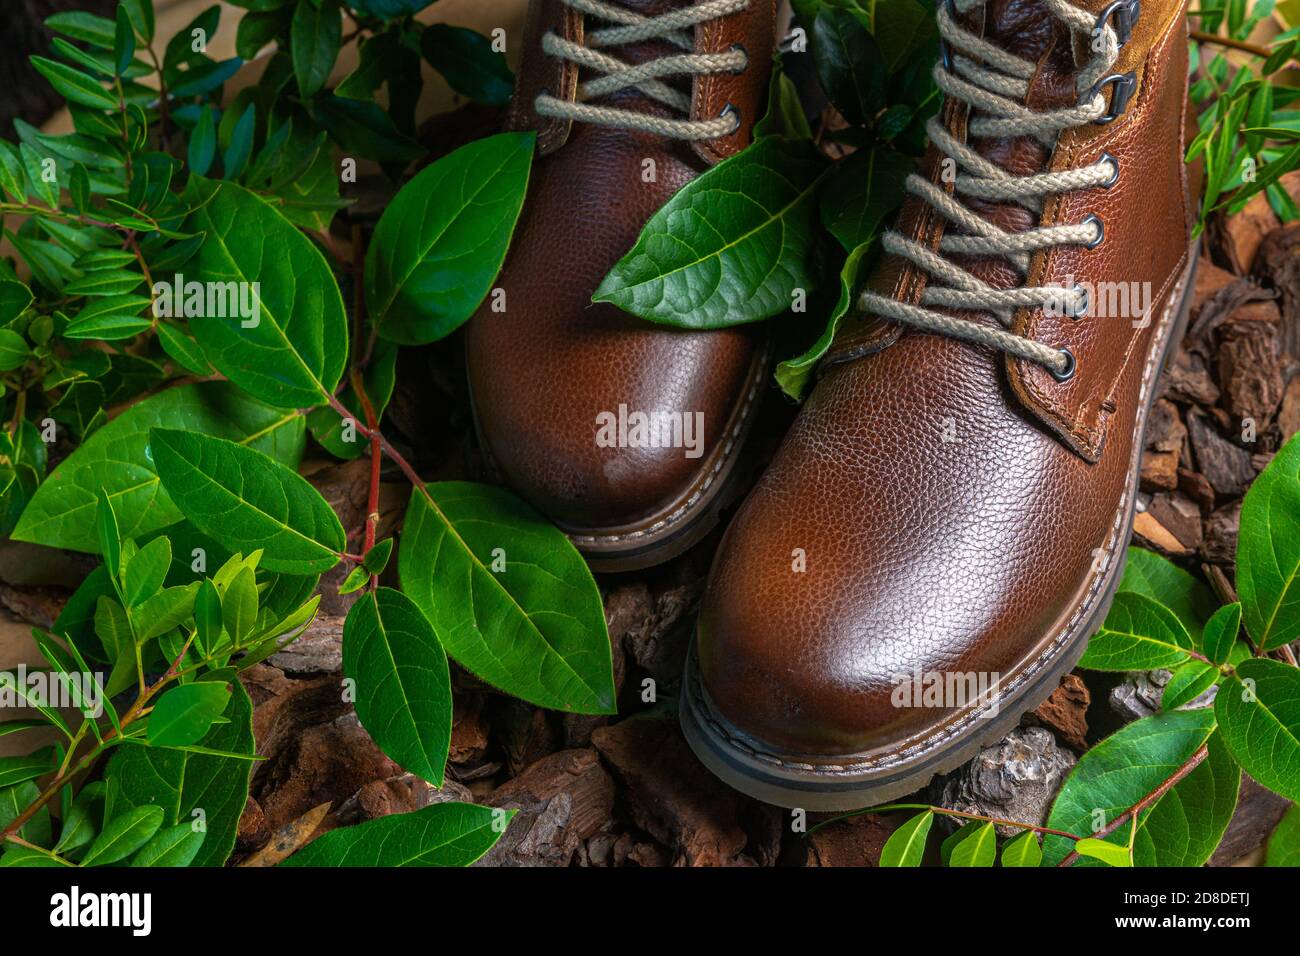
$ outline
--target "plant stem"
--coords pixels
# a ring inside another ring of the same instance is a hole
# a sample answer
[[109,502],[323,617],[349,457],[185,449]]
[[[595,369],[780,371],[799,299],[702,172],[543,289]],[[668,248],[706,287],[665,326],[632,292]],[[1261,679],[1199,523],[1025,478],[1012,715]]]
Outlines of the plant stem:
[[[1101,839],[1118,829],[1129,818],[1136,820],[1137,815],[1157,801],[1205,760],[1208,755],[1208,745],[1202,745],[1191,758],[1182,765],[1168,778],[1126,811],[1091,836]],[[1059,863],[1057,867],[1068,867],[1080,857],[1077,851],[1072,851]]]

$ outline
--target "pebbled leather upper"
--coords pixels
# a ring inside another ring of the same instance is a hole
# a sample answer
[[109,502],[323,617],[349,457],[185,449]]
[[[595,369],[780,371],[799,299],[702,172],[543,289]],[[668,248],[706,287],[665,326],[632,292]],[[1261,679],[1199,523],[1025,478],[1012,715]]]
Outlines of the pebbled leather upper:
[[[896,708],[890,696],[901,675],[950,671],[997,673],[1003,684],[1028,678],[1055,642],[1078,630],[1127,539],[1127,508],[1140,412],[1158,373],[1159,331],[1187,262],[1191,207],[1182,161],[1187,69],[1184,6],[1176,0],[1144,0],[1138,29],[1124,51],[1141,66],[1138,91],[1122,121],[1063,136],[1053,155],[1026,138],[973,142],[983,154],[1022,174],[1094,161],[1105,150],[1120,158],[1121,180],[1111,188],[1076,193],[1044,210],[1045,222],[1077,221],[1093,211],[1103,218],[1107,239],[1098,249],[1065,248],[1037,258],[1031,281],[1152,282],[1152,322],[1136,329],[1129,317],[1060,319],[1021,314],[1017,328],[1074,351],[1079,372],[1065,384],[988,348],[870,320],[850,324],[768,470],[731,524],[715,561],[698,628],[701,675],[714,706],[739,730],[776,750],[805,755],[893,753],[923,741],[960,716],[955,708]],[[984,34],[1041,64],[1029,96],[1044,102],[1071,96],[1072,52],[1049,12],[1034,0],[1001,1],[988,6]],[[871,279],[873,286],[916,301],[926,278],[895,258],[886,258]],[[919,202],[907,201],[897,228],[936,247],[945,225]],[[1006,286],[1018,281],[1010,266],[996,259],[958,260],[990,283]],[[1036,225],[1024,209],[984,204],[983,212],[1009,229]],[[944,121],[964,135],[965,111],[948,104]],[[940,183],[937,157],[930,155],[923,173]]]
[[[541,53],[541,35],[548,26],[580,38],[583,23],[557,0],[533,0],[510,124],[515,128],[539,128],[539,148],[524,208],[498,284],[505,294],[506,311],[495,312],[491,295],[467,328],[467,360],[477,422],[487,451],[507,482],[547,515],[570,530],[617,528],[660,514],[689,492],[721,442],[729,419],[744,397],[759,344],[753,328],[691,333],[643,321],[590,298],[608,271],[634,244],[645,222],[679,189],[708,167],[709,160],[691,145],[639,132],[541,120],[530,107],[539,90],[572,97],[577,71]],[[721,86],[695,90],[696,105],[725,96],[761,104],[766,91],[775,36],[773,0],[754,0],[749,9],[697,29],[697,47],[706,35],[710,48],[744,41],[750,66]],[[688,459],[681,448],[612,448],[596,446],[597,415],[617,412],[621,403],[631,410],[703,412],[703,455]],[[714,145],[720,158],[747,142],[758,109],[750,109],[738,133]],[[664,113],[662,108],[630,90],[605,99],[620,107]],[[631,63],[670,51],[660,42],[613,51]],[[621,0],[645,15],[688,4],[685,0]],[[647,163],[653,163],[654,181],[644,179]]]

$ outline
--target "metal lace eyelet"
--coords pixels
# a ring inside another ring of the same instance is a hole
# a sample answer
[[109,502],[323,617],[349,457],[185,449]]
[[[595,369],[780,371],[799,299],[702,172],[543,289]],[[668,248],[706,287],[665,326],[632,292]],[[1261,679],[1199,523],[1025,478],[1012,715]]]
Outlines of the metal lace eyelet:
[[1118,44],[1122,48],[1131,37],[1133,28],[1140,16],[1141,9],[1139,0],[1115,0],[1107,5],[1098,16],[1092,31],[1094,36],[1100,35],[1109,21],[1114,17],[1115,24],[1114,28]]
[[1058,381],[1063,382],[1067,381],[1073,377],[1077,367],[1077,363],[1071,351],[1067,348],[1063,348],[1059,349],[1059,354],[1065,359],[1065,365],[1063,369],[1059,370],[1048,368],[1049,373]]
[[1098,162],[1109,162],[1114,170],[1112,177],[1107,181],[1100,184],[1098,188],[1109,189],[1118,183],[1120,174],[1120,167],[1118,159],[1108,152],[1105,152],[1099,157]]
[[[1078,320],[1082,318],[1088,313],[1091,304],[1089,290],[1081,284],[1077,283],[1071,288],[1069,299],[1062,307],[1062,313],[1073,320]],[[1078,303],[1072,307],[1069,306],[1068,302]]]
[[742,56],[744,61],[742,65],[729,71],[734,75],[739,75],[744,73],[748,70],[750,63],[750,58],[746,49],[741,43],[733,43],[729,48],[731,52],[739,52]]
[[732,135],[739,129],[742,123],[741,110],[729,101],[724,107],[719,114],[720,118],[730,115],[734,117],[734,122],[730,131],[723,135]]
[[1092,121],[1100,126],[1114,121],[1123,113],[1136,90],[1136,74],[1132,71],[1121,74],[1111,74],[1098,81],[1089,92],[1086,101],[1090,102],[1103,93],[1105,87],[1109,85],[1114,87],[1108,112]]
[[1104,240],[1104,225],[1101,219],[1095,214],[1090,214],[1081,221],[1080,225],[1090,224],[1094,225],[1096,230],[1096,238],[1083,246],[1088,249],[1096,249]]

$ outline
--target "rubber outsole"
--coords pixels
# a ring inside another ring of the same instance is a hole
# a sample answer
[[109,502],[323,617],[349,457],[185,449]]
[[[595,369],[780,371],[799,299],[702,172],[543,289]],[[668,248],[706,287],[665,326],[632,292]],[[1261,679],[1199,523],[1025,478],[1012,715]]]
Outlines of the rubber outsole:
[[1156,371],[1141,411],[1142,423],[1134,447],[1123,529],[1116,542],[1118,558],[1109,563],[1103,585],[1092,592],[1093,606],[1080,615],[1086,622],[1053,646],[1057,658],[1012,694],[997,700],[991,716],[979,718],[971,729],[936,747],[916,745],[894,753],[811,758],[787,753],[743,733],[718,712],[710,700],[700,677],[694,639],[688,654],[679,713],[684,736],[698,757],[715,775],[732,787],[766,803],[814,811],[847,811],[888,802],[926,787],[935,776],[950,772],[974,757],[982,748],[1000,740],[1018,724],[1022,716],[1046,700],[1083,655],[1089,638],[1101,627],[1122,579],[1135,511],[1143,436],[1157,391],[1156,385],[1185,329],[1193,293],[1197,258],[1192,246],[1176,313],[1166,330]]

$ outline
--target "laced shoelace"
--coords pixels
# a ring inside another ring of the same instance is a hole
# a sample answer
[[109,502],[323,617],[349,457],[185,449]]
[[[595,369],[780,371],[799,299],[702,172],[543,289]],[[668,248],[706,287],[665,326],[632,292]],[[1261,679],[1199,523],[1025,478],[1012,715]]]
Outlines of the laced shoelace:
[[[1015,177],[950,134],[936,116],[926,126],[931,142],[957,165],[953,194],[915,173],[906,180],[906,190],[924,200],[965,234],[944,234],[937,252],[893,230],[881,238],[884,249],[909,261],[931,276],[917,306],[869,291],[859,295],[858,308],[916,328],[992,347],[1044,366],[1061,380],[1072,376],[1076,364],[1070,351],[1009,332],[1015,310],[1021,307],[1055,309],[1064,314],[1079,317],[1088,309],[1088,296],[1082,286],[1019,286],[1003,290],[992,286],[952,261],[951,254],[1002,257],[1026,279],[1032,252],[1060,245],[1094,246],[1102,240],[1102,223],[1093,215],[1079,223],[1037,227],[1018,232],[1006,231],[981,217],[960,201],[959,195],[995,202],[1011,202],[1041,214],[1044,196],[1112,184],[1118,176],[1118,163],[1109,155],[1086,167]],[[970,137],[1031,136],[1050,149],[1060,132],[1100,120],[1108,111],[1102,88],[1118,56],[1120,41],[1106,14],[1100,18],[1063,0],[1043,0],[1072,33],[1085,35],[1092,55],[1075,78],[1080,101],[1073,106],[1039,112],[1022,105],[1038,64],[1012,54],[964,28],[954,16],[984,5],[989,0],[951,0],[938,6],[938,22],[946,53],[933,72],[937,84],[946,96],[965,103],[976,113],[967,126]],[[992,313],[1001,328],[938,312],[935,307]]]
[[[704,54],[694,52],[693,27],[746,9],[752,0],[705,0],[651,18],[604,0],[561,0],[569,8],[613,25],[586,32],[583,44],[570,41],[549,30],[542,38],[542,48],[547,54],[573,63],[599,76],[579,85],[577,102],[569,102],[544,93],[535,98],[535,112],[546,117],[642,131],[676,139],[694,141],[720,138],[735,132],[741,121],[734,109],[709,119],[690,119],[692,96],[663,82],[663,78],[741,72],[749,61],[743,49],[735,48],[724,53]],[[588,102],[630,87],[688,118],[675,118]],[[648,40],[663,40],[685,52],[658,57],[634,66],[601,49]]]

